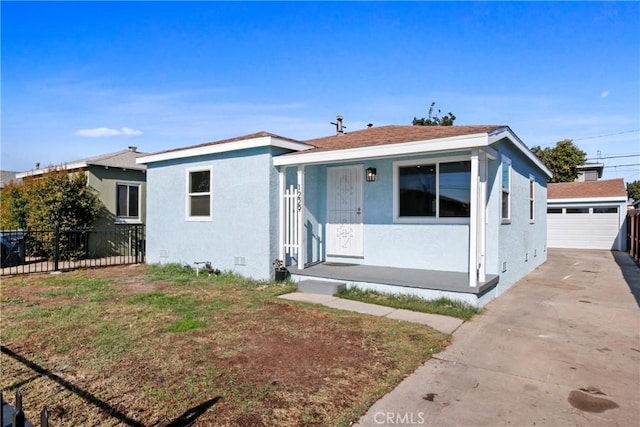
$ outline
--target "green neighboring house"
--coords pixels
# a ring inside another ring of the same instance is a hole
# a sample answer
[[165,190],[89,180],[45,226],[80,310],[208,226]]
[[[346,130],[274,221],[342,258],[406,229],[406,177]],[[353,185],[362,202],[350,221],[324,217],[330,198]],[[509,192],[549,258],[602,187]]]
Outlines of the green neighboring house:
[[40,169],[38,165],[34,170],[18,173],[15,177],[27,181],[43,175],[54,170],[67,170],[70,174],[81,172],[86,174],[88,186],[94,189],[104,206],[103,213],[94,225],[98,228],[109,227],[120,224],[144,224],[146,220],[146,165],[136,163],[137,158],[146,154],[137,151],[137,147],[131,146],[126,150],[100,155],[85,159],[69,162],[59,166],[52,166]]

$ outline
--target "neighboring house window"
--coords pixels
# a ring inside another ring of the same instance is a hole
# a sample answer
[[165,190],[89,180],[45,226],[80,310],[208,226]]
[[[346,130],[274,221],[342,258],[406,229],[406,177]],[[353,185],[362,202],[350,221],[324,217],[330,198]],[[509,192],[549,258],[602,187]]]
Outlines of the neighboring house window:
[[187,170],[187,218],[193,220],[207,220],[211,219],[211,169],[191,169]]
[[140,186],[137,184],[117,184],[116,193],[116,212],[117,220],[140,220]]
[[535,178],[531,175],[530,174],[529,181],[529,219],[532,224],[535,220]]
[[502,209],[501,208],[502,214],[502,222],[506,223],[510,222],[511,216],[511,210],[511,160],[504,156],[502,158],[501,170],[502,176],[502,199],[501,203]]
[[409,221],[432,218],[470,218],[470,188],[471,174],[470,161],[466,160],[456,161],[421,163],[403,161],[396,163],[396,181],[394,187],[395,195],[394,199],[395,203],[394,215],[396,219]]

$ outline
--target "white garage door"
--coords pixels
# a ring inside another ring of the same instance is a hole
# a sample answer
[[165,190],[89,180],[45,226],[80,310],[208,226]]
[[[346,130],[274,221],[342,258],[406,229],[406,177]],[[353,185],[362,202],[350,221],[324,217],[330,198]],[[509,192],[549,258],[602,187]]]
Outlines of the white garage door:
[[614,206],[600,206],[598,207],[548,207],[547,224],[548,247],[554,248],[573,248],[617,250],[617,241],[620,230],[618,207]]

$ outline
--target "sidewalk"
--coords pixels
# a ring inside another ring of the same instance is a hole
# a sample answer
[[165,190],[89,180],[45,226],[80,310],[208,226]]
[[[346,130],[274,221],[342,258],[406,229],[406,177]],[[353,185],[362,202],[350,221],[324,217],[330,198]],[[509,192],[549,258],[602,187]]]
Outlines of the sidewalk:
[[420,367],[396,388],[373,405],[356,426],[428,425],[433,426],[624,426],[637,424],[640,414],[640,270],[627,254],[588,250],[549,250],[547,262],[485,307],[485,313],[464,324],[454,332],[452,344]]
[[463,322],[463,320],[452,317],[434,314],[416,312],[402,309],[398,309],[372,304],[340,298],[333,296],[304,293],[295,292],[293,293],[282,295],[279,298],[296,301],[322,305],[333,308],[350,311],[393,319],[423,324],[446,334],[452,334]]

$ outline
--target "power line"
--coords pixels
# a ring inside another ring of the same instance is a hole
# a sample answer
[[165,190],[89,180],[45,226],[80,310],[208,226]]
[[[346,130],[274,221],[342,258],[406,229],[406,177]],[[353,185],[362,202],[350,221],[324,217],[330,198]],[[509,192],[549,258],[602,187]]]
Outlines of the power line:
[[632,130],[622,131],[620,132],[608,134],[593,136],[579,138],[575,138],[572,140],[576,141],[580,140],[593,139],[605,137],[618,135],[623,134],[636,132],[640,131],[640,129],[634,129]]
[[616,158],[635,157],[640,156],[640,153],[636,153],[636,154],[617,155],[603,156],[599,156],[595,158],[589,158],[586,160],[594,160],[609,159]]
[[604,168],[619,167],[636,166],[640,166],[640,163],[635,163],[637,164],[630,164],[616,165],[604,166]]

